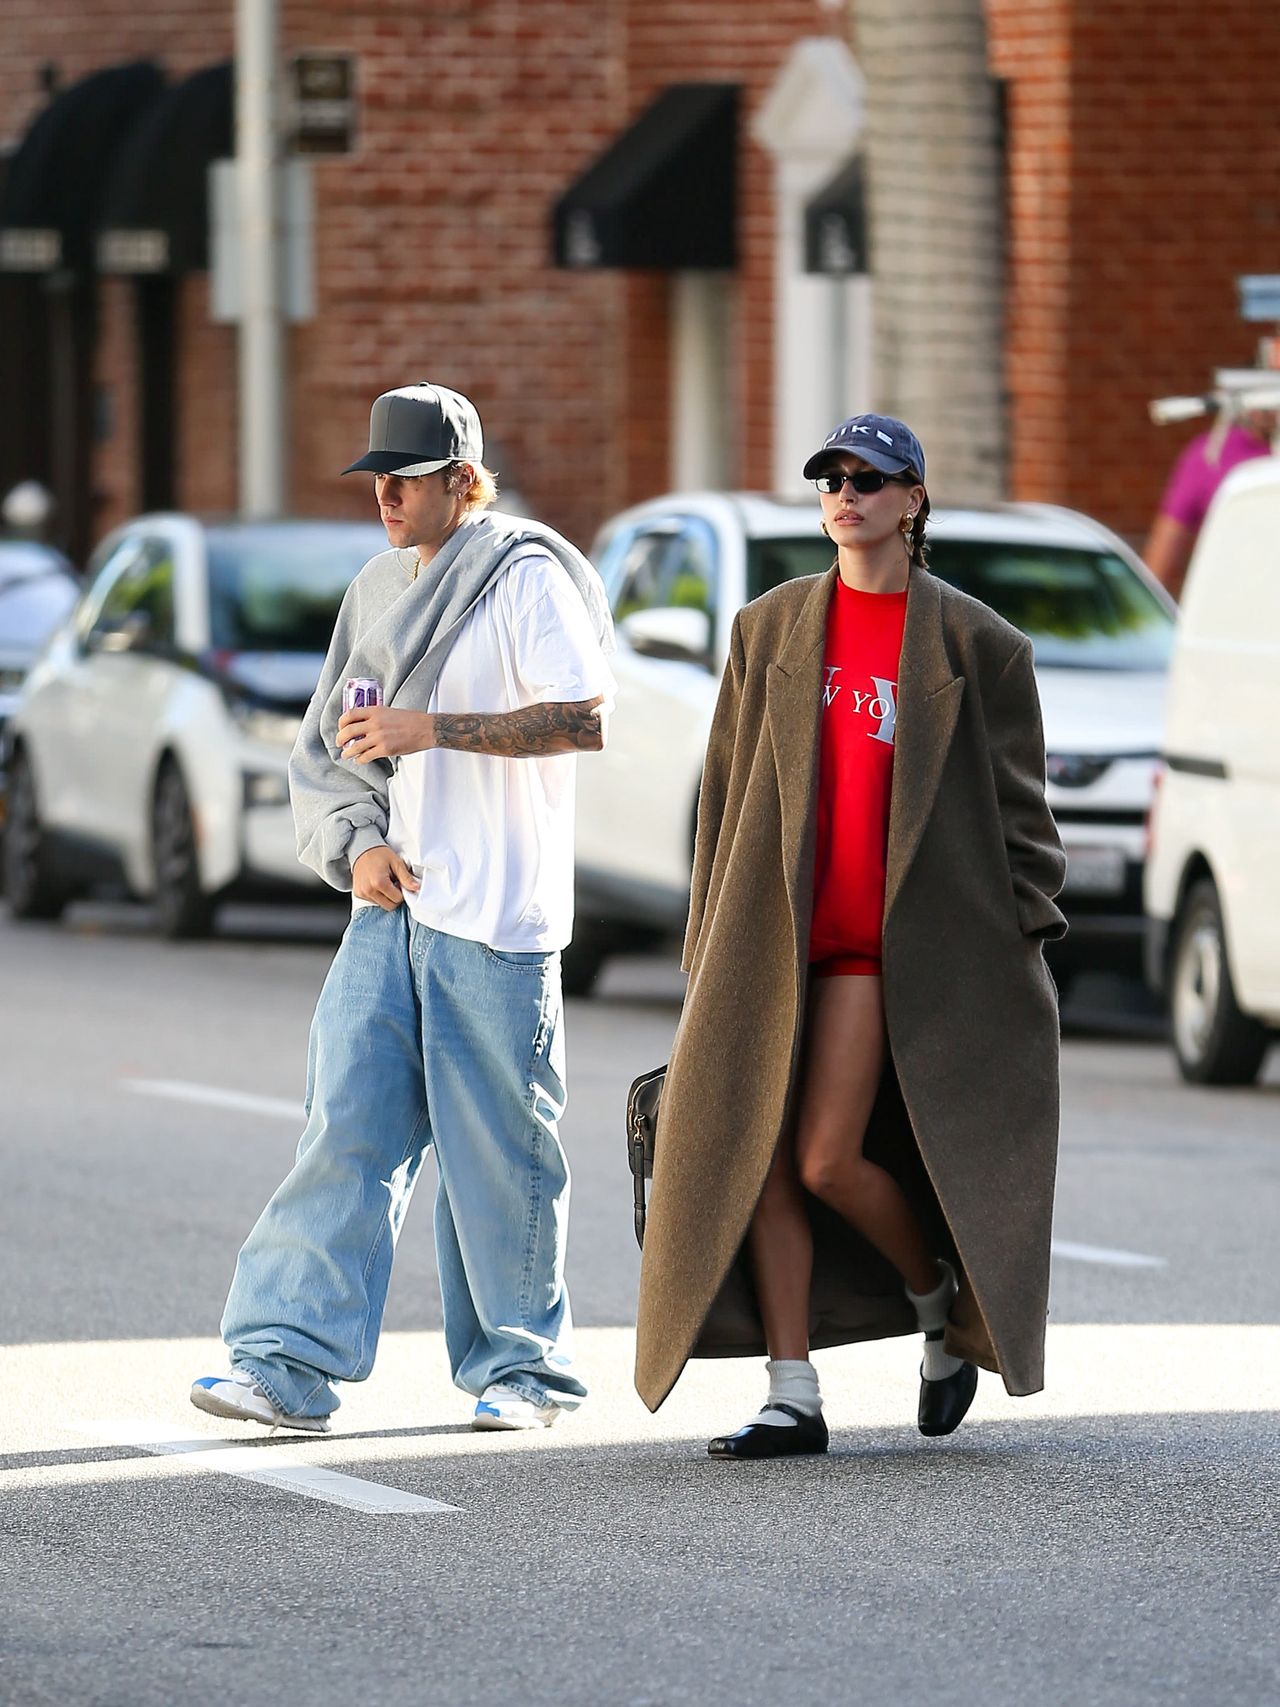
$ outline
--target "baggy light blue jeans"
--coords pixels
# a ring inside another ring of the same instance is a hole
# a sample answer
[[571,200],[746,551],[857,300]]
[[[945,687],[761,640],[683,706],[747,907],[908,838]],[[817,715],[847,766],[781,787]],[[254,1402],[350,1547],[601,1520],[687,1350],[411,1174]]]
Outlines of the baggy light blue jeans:
[[439,1176],[435,1223],[446,1345],[455,1384],[475,1395],[499,1380],[539,1403],[575,1407],[587,1392],[572,1370],[572,1323],[563,1265],[571,1182],[557,1127],[566,1102],[559,954],[499,952],[418,924],[404,904],[390,912],[370,904],[355,912],[326,978],[310,1032],[305,1128],[294,1167],[265,1209],[240,1253],[221,1326],[234,1366],[250,1369],[278,1409],[293,1415],[325,1416],[339,1404],[332,1382],[363,1380],[372,1369],[398,1235],[426,1152],[434,1144]]

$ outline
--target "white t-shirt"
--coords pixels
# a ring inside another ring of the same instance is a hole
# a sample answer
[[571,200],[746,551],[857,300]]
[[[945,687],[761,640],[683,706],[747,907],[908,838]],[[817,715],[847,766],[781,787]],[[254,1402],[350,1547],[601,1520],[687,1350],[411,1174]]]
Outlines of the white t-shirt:
[[[439,748],[401,757],[391,780],[388,842],[420,879],[419,891],[406,897],[412,913],[422,924],[505,951],[552,951],[565,947],[573,932],[575,754],[508,759]],[[579,702],[603,696],[607,710],[617,689],[582,599],[563,567],[548,555],[519,558],[468,616],[444,662],[427,709],[434,713],[504,713],[535,704]]]

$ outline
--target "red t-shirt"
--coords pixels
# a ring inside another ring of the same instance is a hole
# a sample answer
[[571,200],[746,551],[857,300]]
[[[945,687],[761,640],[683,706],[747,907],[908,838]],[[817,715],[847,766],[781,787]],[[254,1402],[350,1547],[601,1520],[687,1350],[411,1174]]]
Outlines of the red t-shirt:
[[815,899],[809,955],[811,963],[838,957],[880,958],[897,699],[897,681],[906,610],[907,592],[880,594],[853,590],[837,578],[828,615],[825,645],[815,864]]

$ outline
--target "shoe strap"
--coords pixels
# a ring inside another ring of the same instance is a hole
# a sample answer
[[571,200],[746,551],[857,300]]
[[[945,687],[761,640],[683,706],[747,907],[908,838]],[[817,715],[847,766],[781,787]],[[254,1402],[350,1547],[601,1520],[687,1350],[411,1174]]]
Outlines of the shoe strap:
[[[798,1423],[810,1423],[816,1419],[788,1402],[770,1401],[765,1408],[780,1412],[791,1417]],[[767,1427],[771,1425],[763,1424]]]

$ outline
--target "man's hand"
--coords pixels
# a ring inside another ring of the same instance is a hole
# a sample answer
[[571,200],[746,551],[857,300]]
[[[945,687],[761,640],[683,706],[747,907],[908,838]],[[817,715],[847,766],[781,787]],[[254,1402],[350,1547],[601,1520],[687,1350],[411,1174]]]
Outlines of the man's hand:
[[432,745],[430,714],[386,706],[353,709],[341,716],[337,728],[341,756],[361,763],[377,758],[389,758],[425,750]]
[[352,869],[354,895],[360,900],[373,902],[388,912],[403,904],[405,892],[416,892],[421,886],[409,867],[389,846],[381,845],[366,851],[358,857]]

